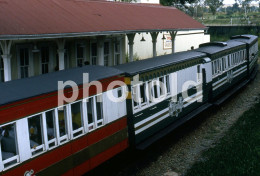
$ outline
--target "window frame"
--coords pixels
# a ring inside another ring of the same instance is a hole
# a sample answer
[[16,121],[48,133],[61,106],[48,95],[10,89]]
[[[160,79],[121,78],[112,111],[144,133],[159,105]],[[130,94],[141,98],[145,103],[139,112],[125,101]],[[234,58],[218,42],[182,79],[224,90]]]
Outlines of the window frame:
[[[105,40],[107,41],[104,41],[104,48],[103,53],[104,51],[103,55],[104,59],[104,66],[110,66],[111,64],[110,65],[111,57],[111,42],[109,40]],[[105,49],[105,43],[108,43],[108,53],[104,53],[106,52]],[[107,61],[106,60],[105,58],[107,58]],[[105,63],[107,62],[107,64]]]
[[[71,139],[75,139],[83,135],[84,135],[85,132],[84,127],[84,119],[83,121],[84,117],[83,106],[83,101],[81,100],[77,101],[76,101],[72,103],[68,104],[68,108],[70,113],[69,114],[70,123],[68,124],[70,124],[71,138]],[[81,121],[81,127],[75,130],[73,130],[73,125],[72,112],[71,105],[76,104],[76,103],[80,103],[80,107]],[[82,133],[76,136],[73,135],[79,132],[80,132]]]
[[[98,65],[98,45],[97,41],[93,41],[91,42],[90,43],[90,64],[93,65]],[[96,48],[96,54],[94,57],[92,51],[92,45],[95,44],[96,46],[95,50]],[[93,64],[93,59],[95,59],[95,64]]]
[[[170,79],[170,74],[166,74],[166,75],[161,76],[151,79],[147,81],[143,81],[142,83],[137,84],[133,86],[131,86],[131,96],[134,97],[134,95],[138,95],[137,99],[140,98],[141,98],[141,85],[146,85],[144,86],[145,92],[145,101],[141,102],[136,102],[137,104],[138,105],[134,106],[134,99],[133,97],[132,100],[132,107],[133,113],[136,113],[141,111],[154,105],[162,102],[163,101],[157,102],[151,102],[151,96],[146,94],[152,93],[153,97],[154,95],[154,91],[156,91],[158,96],[157,100],[158,99],[161,98],[163,94],[160,93],[160,88],[158,85],[160,82],[160,78],[163,78],[164,82],[163,81],[164,85],[166,81],[168,81],[170,82],[164,86],[166,86],[166,95],[165,99],[169,98],[171,96]],[[156,83],[157,85],[155,90],[154,86]],[[135,94],[134,87],[135,88],[137,89]],[[168,80],[167,79],[168,76]],[[152,90],[149,90],[150,89]]]
[[16,48],[17,54],[16,58],[17,56],[17,64],[18,70],[17,68],[18,72],[18,78],[20,79],[24,79],[21,76],[21,70],[20,55],[20,50],[23,49],[28,49],[29,64],[28,67],[28,77],[30,77],[34,75],[34,64],[33,60],[32,45],[28,44],[24,44],[22,45],[18,45]]
[[[19,164],[20,161],[19,150],[17,136],[16,126],[16,122],[10,122],[2,125],[0,125],[0,128],[5,127],[3,126],[14,125],[14,135],[16,136],[14,136],[16,151],[16,155],[9,158],[5,160],[3,160],[2,155],[2,151],[1,140],[0,143],[0,171],[2,171],[10,168],[15,166],[15,165]],[[12,164],[9,166],[5,167],[4,165],[14,161],[16,160],[16,163]]]
[[[58,145],[61,145],[69,141],[70,137],[69,139],[70,134],[69,125],[68,108],[66,107],[69,105],[63,105],[65,106],[60,106],[55,108],[55,115],[56,129],[56,133],[58,141]],[[65,135],[61,136],[60,135],[59,117],[58,112],[58,108],[60,108],[63,107],[65,108],[65,113],[63,113],[67,116],[64,117],[64,120],[67,121],[63,123],[65,123],[65,130],[67,133]]]
[[[75,53],[76,63],[76,67],[81,67],[84,66],[84,62],[86,61],[86,46],[85,42],[81,41],[79,41],[75,43]],[[80,57],[78,57],[78,46],[82,48],[83,54],[82,52],[83,56],[82,58]],[[80,66],[78,63],[79,60],[82,60],[82,65]]]
[[[49,150],[54,148],[58,146],[59,145],[58,142],[58,133],[57,133],[56,112],[55,110],[56,108],[52,109],[49,109],[51,110],[45,111],[43,113],[43,126],[44,126],[43,130],[44,134],[44,138],[46,146],[46,150]],[[55,136],[53,139],[49,140],[48,141],[48,137],[47,118],[46,113],[52,111],[54,119],[53,118],[54,123],[53,121],[54,128],[53,126],[54,130]],[[52,147],[49,146],[49,145],[54,142],[56,144]]]
[[45,44],[41,44],[39,45],[40,51],[39,55],[40,63],[39,61],[40,65],[40,74],[47,74],[45,73],[43,73],[42,66],[44,63],[42,61],[42,48],[46,47],[48,48],[49,60],[47,64],[48,66],[48,71],[47,73],[49,73],[53,71],[54,70],[53,67],[54,64],[53,63],[54,58],[53,60],[53,54],[52,45],[50,44],[43,43]]
[[[122,64],[122,39],[120,38],[121,39],[116,39],[114,43],[114,65],[117,65]],[[116,46],[118,42],[119,44],[119,51],[116,51],[117,46],[116,48]],[[119,54],[119,62],[117,62],[117,57]]]
[[[41,112],[41,113],[34,114],[28,117],[27,116],[28,128],[30,130],[29,122],[29,119],[34,117],[40,115],[41,119],[40,120],[42,139],[42,144],[35,147],[36,148],[30,147],[31,155],[33,157],[40,155],[40,154],[45,152],[46,150],[45,135],[44,131],[45,129],[43,125],[44,124],[43,119],[43,113],[45,112]],[[31,139],[30,138],[30,131],[29,132],[29,144]],[[39,150],[42,149],[42,151],[36,152],[37,151]],[[32,153],[35,152],[37,153],[34,154]]]
[[[105,119],[104,112],[103,99],[103,93],[102,93],[91,96],[83,99],[83,107],[85,115],[84,119],[86,119],[87,120],[83,123],[86,124],[85,130],[86,132],[90,132],[103,126],[106,124]],[[102,119],[98,120],[97,117],[97,104],[96,99],[99,95],[100,96],[102,97],[101,111]],[[93,122],[89,124],[88,121],[88,103],[90,103],[89,99],[92,99],[91,103],[92,117]],[[99,125],[97,124],[101,122],[102,122],[102,125]]]

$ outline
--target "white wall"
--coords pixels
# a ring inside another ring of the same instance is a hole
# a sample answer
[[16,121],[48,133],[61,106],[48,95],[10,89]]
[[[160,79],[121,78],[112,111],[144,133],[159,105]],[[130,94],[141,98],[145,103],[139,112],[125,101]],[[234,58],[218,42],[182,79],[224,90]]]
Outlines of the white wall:
[[175,41],[175,51],[178,52],[184,51],[191,50],[191,47],[194,47],[194,49],[198,48],[200,44],[210,42],[210,37],[209,35],[205,35],[203,31],[201,30],[195,30],[193,31],[184,31],[178,32]]
[[[178,32],[175,41],[175,52],[178,52],[190,50],[193,45],[194,49],[198,48],[200,44],[205,43],[210,41],[210,35],[206,34],[204,34],[204,30],[194,30],[192,31],[182,31]],[[137,33],[135,37],[134,44],[134,54],[137,56],[141,59],[145,59],[153,57],[153,48],[152,39],[150,33],[143,33],[139,34]],[[159,34],[157,38],[157,54],[158,56],[166,54],[170,54],[172,53],[172,49],[165,49],[163,45],[163,35],[164,33],[167,38],[167,34],[170,35],[167,32],[159,33]],[[128,41],[126,37],[126,53],[130,54],[129,53]],[[142,36],[144,37],[146,41],[145,42],[141,42]]]

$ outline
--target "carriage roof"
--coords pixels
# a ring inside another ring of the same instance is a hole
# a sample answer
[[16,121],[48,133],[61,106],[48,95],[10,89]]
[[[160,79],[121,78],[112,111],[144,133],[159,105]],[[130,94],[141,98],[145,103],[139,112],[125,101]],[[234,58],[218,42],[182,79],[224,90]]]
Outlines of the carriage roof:
[[83,73],[89,73],[89,82],[97,80],[100,80],[119,75],[124,73],[123,72],[114,68],[101,66],[83,66],[85,67],[76,68],[54,72],[37,76],[1,83],[0,84],[0,105],[2,105],[14,102],[33,97],[57,91],[58,89],[58,81],[69,81],[69,80],[73,81],[78,85],[83,85]]
[[115,66],[113,67],[125,72],[126,74],[130,76],[134,76],[134,75],[158,69],[183,62],[199,58],[205,57],[207,55],[206,54],[198,52],[192,51],[187,51],[185,52],[181,52],[173,54],[165,55],[152,58],[128,63]]
[[210,55],[218,54],[218,53],[222,52],[227,51],[234,48],[235,49],[237,47],[245,45],[244,46],[247,44],[238,41],[232,40],[228,40],[230,41],[222,42],[217,42],[207,43],[200,45],[201,46],[197,49],[195,50],[197,51],[209,54]]
[[232,35],[231,40],[233,40],[245,43],[250,45],[251,44],[255,42],[258,38],[258,37],[254,35],[250,35],[249,34],[245,35],[239,35],[233,36]]

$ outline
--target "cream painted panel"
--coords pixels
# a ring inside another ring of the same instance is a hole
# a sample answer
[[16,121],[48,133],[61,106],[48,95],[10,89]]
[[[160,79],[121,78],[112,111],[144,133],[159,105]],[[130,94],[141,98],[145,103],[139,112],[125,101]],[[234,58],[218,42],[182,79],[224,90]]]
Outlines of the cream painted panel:
[[109,93],[113,94],[116,98],[117,96],[117,89],[113,89],[113,90],[108,91],[104,93],[103,94],[103,110],[105,119],[107,119],[107,123],[110,123],[124,116],[126,116],[126,100],[122,102],[113,102],[113,101],[109,99],[108,94]]
[[18,149],[19,153],[20,161],[21,162],[25,161],[31,158],[31,151],[29,138],[28,123],[27,118],[25,118],[17,121],[16,122],[17,139]]

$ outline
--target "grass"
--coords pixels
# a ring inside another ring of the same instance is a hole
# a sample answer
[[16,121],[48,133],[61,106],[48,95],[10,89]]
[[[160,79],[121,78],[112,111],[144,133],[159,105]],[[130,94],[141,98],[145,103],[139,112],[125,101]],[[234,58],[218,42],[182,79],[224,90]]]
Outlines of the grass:
[[226,176],[232,175],[237,176],[255,176],[260,175],[260,102],[248,111],[243,114],[239,119],[230,129],[227,133],[219,142],[215,147],[208,150],[203,153],[203,160],[195,163],[192,167],[187,173],[186,176],[217,176],[221,175]]

